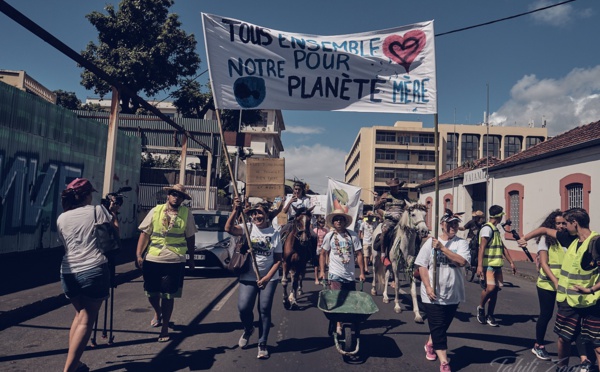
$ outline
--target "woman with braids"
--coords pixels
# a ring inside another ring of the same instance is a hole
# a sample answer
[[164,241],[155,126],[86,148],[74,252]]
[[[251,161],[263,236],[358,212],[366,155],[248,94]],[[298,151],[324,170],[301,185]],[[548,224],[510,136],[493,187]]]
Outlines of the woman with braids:
[[65,252],[61,266],[61,282],[64,293],[74,307],[76,312],[69,333],[69,346],[64,371],[89,371],[88,367],[79,361],[89,339],[103,300],[109,296],[110,278],[108,260],[97,247],[94,232],[94,225],[109,222],[118,231],[116,216],[118,208],[112,200],[108,211],[102,206],[92,206],[92,192],[96,191],[88,180],[84,178],[77,178],[68,185],[61,195],[63,212],[57,219],[57,227],[59,238],[64,246]]

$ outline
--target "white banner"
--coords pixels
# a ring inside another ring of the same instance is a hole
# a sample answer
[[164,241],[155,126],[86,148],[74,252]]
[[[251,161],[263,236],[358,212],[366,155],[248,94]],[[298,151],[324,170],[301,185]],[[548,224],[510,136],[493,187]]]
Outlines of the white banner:
[[315,207],[313,210],[313,214],[316,215],[326,215],[327,195],[307,195],[310,197],[311,203],[311,207]]
[[347,228],[353,230],[359,212],[361,188],[339,181],[329,178],[328,183],[327,200],[326,215],[336,210],[341,210],[353,217],[353,223]]
[[382,112],[423,114],[437,114],[437,100],[435,50],[433,20],[391,29],[344,35],[328,36],[289,33],[270,29],[234,19],[202,13],[206,52],[215,104],[218,109],[261,109],[335,111]]

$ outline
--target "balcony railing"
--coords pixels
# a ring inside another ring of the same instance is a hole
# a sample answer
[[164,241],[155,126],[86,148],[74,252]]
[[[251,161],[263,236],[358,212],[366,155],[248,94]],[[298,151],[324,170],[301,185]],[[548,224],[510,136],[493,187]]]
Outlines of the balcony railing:
[[[140,184],[140,187],[138,197],[138,201],[141,208],[149,210],[158,204],[166,203],[167,193],[164,189],[165,185],[153,184]],[[192,209],[205,209],[206,195],[206,186],[186,186],[186,190],[193,200],[184,202],[184,205],[188,205]],[[209,204],[208,209],[213,210],[219,209],[217,202],[217,187],[210,187]]]

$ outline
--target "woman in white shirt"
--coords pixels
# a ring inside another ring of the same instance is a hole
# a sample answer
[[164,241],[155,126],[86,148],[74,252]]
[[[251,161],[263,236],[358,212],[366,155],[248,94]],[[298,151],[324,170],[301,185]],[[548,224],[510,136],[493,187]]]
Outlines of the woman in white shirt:
[[97,247],[94,232],[95,223],[101,224],[107,222],[112,222],[112,226],[118,230],[116,222],[116,208],[111,200],[110,213],[102,206],[92,206],[92,192],[96,191],[88,180],[84,178],[77,178],[68,185],[61,195],[62,206],[64,211],[57,219],[57,229],[65,250],[61,266],[61,282],[64,293],[75,309],[76,313],[72,323],[69,335],[69,347],[64,371],[89,371],[89,369],[80,359],[89,339],[102,302],[109,296],[110,276],[107,258],[101,252]]
[[[429,339],[425,345],[426,359],[433,361],[439,357],[440,363],[440,371],[450,371],[449,361],[447,357],[447,331],[454,317],[459,303],[465,301],[464,277],[462,269],[471,258],[467,241],[456,236],[460,220],[458,216],[448,210],[441,220],[441,233],[439,238],[430,237],[421,248],[415,262],[419,269],[419,273],[422,281],[421,288],[421,297],[427,318],[430,331]],[[437,254],[437,262],[438,282],[434,291],[433,274],[434,254]]]
[[[249,339],[253,332],[254,312],[253,307],[258,297],[259,329],[258,352],[257,359],[267,359],[269,355],[267,347],[267,343],[271,322],[271,310],[275,291],[279,277],[278,271],[282,261],[282,244],[279,231],[274,229],[269,218],[270,203],[256,203],[244,211],[252,220],[248,225],[253,252],[261,279],[257,281],[256,274],[252,268],[246,272],[240,275],[239,282],[238,311],[245,331],[240,338],[238,344],[240,348],[245,348],[248,344]],[[233,210],[225,226],[225,230],[232,235],[246,239],[243,225],[234,225],[242,210],[240,200],[236,197],[233,201]]]

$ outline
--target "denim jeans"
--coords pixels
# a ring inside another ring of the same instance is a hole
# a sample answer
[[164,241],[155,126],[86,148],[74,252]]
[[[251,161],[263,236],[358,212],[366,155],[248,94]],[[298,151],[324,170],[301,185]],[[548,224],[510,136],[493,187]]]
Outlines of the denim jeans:
[[268,282],[263,290],[258,288],[256,282],[240,281],[238,296],[238,309],[241,321],[245,331],[252,330],[254,319],[254,313],[253,309],[258,296],[258,302],[257,306],[259,317],[259,323],[258,327],[259,331],[259,344],[263,343],[266,344],[271,324],[271,312],[274,295],[278,280]]

